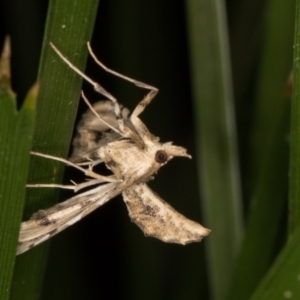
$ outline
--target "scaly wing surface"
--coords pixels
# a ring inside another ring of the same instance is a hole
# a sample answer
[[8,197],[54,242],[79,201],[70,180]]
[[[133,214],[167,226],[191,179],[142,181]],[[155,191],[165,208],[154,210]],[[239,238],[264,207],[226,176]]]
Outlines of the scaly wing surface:
[[[70,160],[77,163],[79,162],[96,161],[100,158],[98,154],[99,148],[105,146],[111,142],[121,139],[122,136],[110,128],[103,122],[89,109],[82,117],[77,128],[77,133],[73,141],[73,151]],[[118,129],[118,121],[115,114],[112,102],[108,100],[103,100],[94,104],[93,107],[100,117],[102,118],[113,127]],[[122,115],[125,125],[133,130],[133,127],[128,117],[130,112],[127,108],[122,105],[120,105]]]
[[142,229],[146,236],[152,236],[165,242],[183,244],[202,241],[201,240],[210,233],[210,230],[205,228],[200,224],[188,219],[177,211],[155,193],[145,184],[136,184],[126,189],[122,194],[128,210],[131,220]]
[[46,240],[72,225],[97,208],[121,192],[118,183],[109,183],[97,187],[91,190],[75,196],[61,203],[54,205],[54,206],[44,210],[40,210],[32,215],[30,219],[21,223],[18,247],[17,250],[17,254],[20,254],[30,249]]

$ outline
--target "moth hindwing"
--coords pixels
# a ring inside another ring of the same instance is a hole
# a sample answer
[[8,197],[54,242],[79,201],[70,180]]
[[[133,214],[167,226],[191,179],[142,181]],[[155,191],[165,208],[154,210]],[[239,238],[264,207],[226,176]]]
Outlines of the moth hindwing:
[[[128,210],[131,220],[138,225],[147,236],[151,236],[166,242],[184,244],[201,241],[210,231],[199,224],[188,219],[179,213],[150,189],[146,183],[160,168],[176,156],[186,157],[190,158],[185,149],[174,145],[170,142],[160,143],[159,138],[152,135],[139,117],[147,105],[151,102],[158,92],[156,88],[118,73],[108,68],[97,60],[88,43],[89,52],[97,64],[106,71],[149,91],[147,95],[139,102],[131,114],[128,109],[119,104],[116,98],[74,66],[51,42],[51,47],[64,62],[93,86],[96,91],[108,99],[91,105],[82,91],[82,97],[89,107],[78,126],[78,131],[73,143],[73,154],[69,160],[48,155],[34,152],[32,154],[59,161],[79,169],[88,177],[88,181],[76,185],[66,186],[51,184],[45,184],[27,185],[31,187],[52,187],[69,188],[76,192],[84,188],[91,187],[92,188],[50,208],[41,210],[32,215],[30,219],[21,224],[17,254],[22,253],[46,240],[78,221],[97,208],[121,193]],[[104,176],[93,171],[93,167],[98,164],[104,164],[113,173],[109,176]]]

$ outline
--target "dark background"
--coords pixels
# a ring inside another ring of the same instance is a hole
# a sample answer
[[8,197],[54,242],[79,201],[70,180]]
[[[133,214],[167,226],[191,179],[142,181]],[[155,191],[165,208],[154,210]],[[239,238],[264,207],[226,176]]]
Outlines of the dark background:
[[[159,195],[182,213],[190,218],[201,222],[200,201],[197,170],[193,116],[193,109],[190,86],[189,54],[185,5],[184,1],[138,1],[104,0],[100,3],[91,46],[99,59],[114,70],[159,88],[161,92],[141,116],[143,120],[154,134],[160,137],[163,142],[170,141],[187,148],[193,159],[176,159],[162,169],[150,185]],[[140,230],[131,222],[120,196],[53,239],[46,275],[42,299],[209,299],[204,247],[203,243],[184,246],[165,244],[152,238],[145,238]],[[243,173],[247,173],[248,134],[252,112],[252,95],[260,52],[265,1],[233,1],[227,1],[228,19],[239,139],[240,159]],[[29,88],[36,79],[47,9],[47,1],[17,1],[1,0],[0,5],[0,24],[1,42],[6,32],[12,36],[12,69],[13,87],[21,101]],[[132,110],[146,92],[103,71],[89,59],[86,73],[99,82],[122,103]],[[85,83],[83,87],[92,102],[102,99]],[[247,209],[249,183],[244,176],[243,183]],[[66,169],[66,181],[79,176],[73,170]],[[85,104],[80,103],[78,117],[86,110]],[[71,195],[67,193],[62,193],[62,201]]]

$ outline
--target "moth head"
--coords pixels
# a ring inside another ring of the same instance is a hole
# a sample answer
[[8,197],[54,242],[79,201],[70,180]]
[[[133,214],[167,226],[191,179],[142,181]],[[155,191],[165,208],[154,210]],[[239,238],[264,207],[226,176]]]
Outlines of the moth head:
[[162,145],[162,148],[156,151],[155,156],[154,158],[156,162],[162,165],[166,163],[174,157],[177,156],[186,157],[190,158],[192,157],[188,154],[186,149],[185,148],[173,145],[171,144],[173,143],[169,142]]

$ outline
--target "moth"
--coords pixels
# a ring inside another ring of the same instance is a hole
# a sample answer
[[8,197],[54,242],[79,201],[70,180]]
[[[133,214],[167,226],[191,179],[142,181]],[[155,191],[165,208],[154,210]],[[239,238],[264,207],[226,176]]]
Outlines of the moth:
[[[191,158],[184,147],[174,146],[171,142],[163,143],[149,131],[139,116],[158,93],[158,89],[139,81],[135,80],[109,69],[97,59],[88,42],[88,49],[95,62],[106,71],[149,91],[147,95],[138,103],[132,113],[125,107],[118,103],[117,99],[109,93],[99,84],[88,77],[70,62],[51,42],[51,47],[66,64],[91,84],[97,92],[105,96],[107,100],[98,102],[92,106],[82,91],[82,97],[89,107],[78,126],[78,132],[73,142],[73,154],[69,160],[40,153],[32,152],[32,154],[59,161],[82,171],[89,178],[85,182],[68,186],[52,184],[46,184],[26,185],[30,187],[53,187],[68,188],[77,192],[92,186],[90,190],[82,192],[67,200],[47,209],[40,210],[33,214],[29,220],[21,223],[17,252],[18,255],[45,241],[81,219],[117,195],[122,194],[125,203],[132,222],[139,226],[146,236],[152,236],[165,242],[183,244],[200,241],[209,234],[210,230],[184,216],[178,212],[149,188],[147,183],[158,171],[162,167],[175,157],[184,157]],[[112,175],[106,176],[94,172],[94,166],[103,164],[111,171]]]

